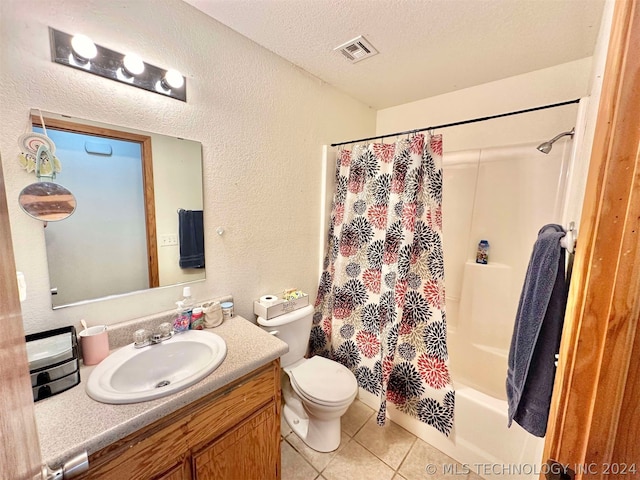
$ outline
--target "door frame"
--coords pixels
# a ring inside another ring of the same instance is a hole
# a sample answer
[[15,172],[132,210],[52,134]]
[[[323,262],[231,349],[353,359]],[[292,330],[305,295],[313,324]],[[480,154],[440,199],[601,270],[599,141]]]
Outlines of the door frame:
[[637,440],[640,424],[639,406],[640,386],[640,257],[640,8],[638,0],[618,0],[615,5],[605,70],[574,265],[543,459],[553,459],[577,472],[576,478],[632,478],[633,472],[623,470],[622,464],[635,463],[640,473],[640,444]]

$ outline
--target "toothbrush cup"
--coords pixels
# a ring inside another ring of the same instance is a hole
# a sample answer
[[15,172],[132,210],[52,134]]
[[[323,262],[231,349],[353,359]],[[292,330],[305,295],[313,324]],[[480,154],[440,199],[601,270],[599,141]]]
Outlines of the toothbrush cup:
[[105,325],[101,325],[99,326],[89,327],[79,333],[82,351],[83,361],[84,365],[96,365],[109,355],[109,344],[107,326]]

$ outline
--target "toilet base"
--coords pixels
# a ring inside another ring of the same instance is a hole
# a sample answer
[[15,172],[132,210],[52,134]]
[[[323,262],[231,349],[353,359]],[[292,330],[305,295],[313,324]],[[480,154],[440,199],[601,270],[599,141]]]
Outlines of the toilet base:
[[283,410],[283,415],[287,423],[292,430],[307,446],[316,451],[324,453],[334,451],[339,447],[341,438],[340,434],[341,430],[340,417],[329,420],[324,420],[314,419],[311,423],[308,417],[305,418],[298,414],[290,407],[285,403]]

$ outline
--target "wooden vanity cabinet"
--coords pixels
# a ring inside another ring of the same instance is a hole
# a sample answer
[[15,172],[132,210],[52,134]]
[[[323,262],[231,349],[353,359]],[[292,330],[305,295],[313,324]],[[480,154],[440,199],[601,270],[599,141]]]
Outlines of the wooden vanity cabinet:
[[280,374],[279,361],[276,360],[219,390],[214,392],[89,456],[89,471],[79,478],[97,480],[225,480],[280,480]]

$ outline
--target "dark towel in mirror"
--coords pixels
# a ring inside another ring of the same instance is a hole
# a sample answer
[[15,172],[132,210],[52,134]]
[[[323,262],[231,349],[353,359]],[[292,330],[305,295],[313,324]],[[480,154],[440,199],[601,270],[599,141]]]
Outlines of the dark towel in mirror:
[[179,235],[180,255],[179,264],[180,268],[204,268],[205,264],[204,247],[203,210],[187,210],[181,209],[178,211],[179,221]]

